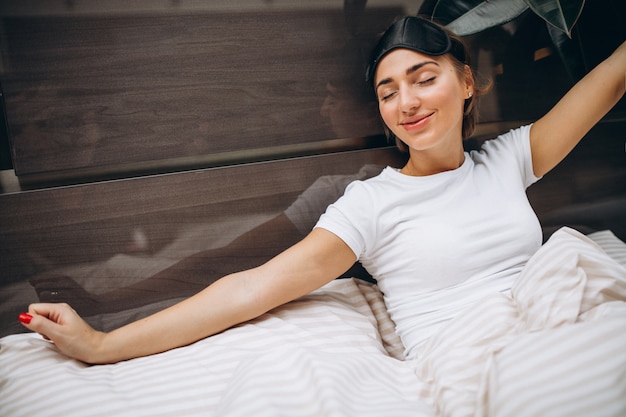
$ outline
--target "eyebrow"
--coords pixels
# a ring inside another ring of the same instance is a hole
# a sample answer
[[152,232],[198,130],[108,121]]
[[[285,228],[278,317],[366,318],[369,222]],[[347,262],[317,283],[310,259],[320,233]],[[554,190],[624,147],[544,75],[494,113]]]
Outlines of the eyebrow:
[[[439,66],[439,64],[435,61],[425,61],[414,65],[408,68],[405,73],[407,76],[417,71],[423,67],[429,64],[433,64]],[[391,83],[393,81],[391,77],[382,80],[376,85],[375,90],[376,91],[383,85]]]

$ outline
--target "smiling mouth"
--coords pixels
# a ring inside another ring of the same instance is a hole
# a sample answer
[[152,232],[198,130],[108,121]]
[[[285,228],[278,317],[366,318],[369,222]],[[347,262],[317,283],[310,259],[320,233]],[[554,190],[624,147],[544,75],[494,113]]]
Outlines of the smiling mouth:
[[432,113],[430,114],[410,119],[400,123],[403,128],[407,130],[412,130],[423,127],[430,119],[432,115]]

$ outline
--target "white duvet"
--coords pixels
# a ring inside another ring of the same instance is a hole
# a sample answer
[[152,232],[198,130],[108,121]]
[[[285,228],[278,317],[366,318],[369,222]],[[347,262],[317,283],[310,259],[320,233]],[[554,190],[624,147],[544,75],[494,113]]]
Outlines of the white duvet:
[[595,236],[605,251],[589,239],[569,229],[561,229],[533,257],[509,296],[492,294],[441,329],[429,342],[415,361],[403,361],[402,349],[377,287],[357,280],[337,280],[309,295],[270,312],[260,318],[194,344],[157,355],[109,365],[88,366],[60,355],[52,344],[33,334],[10,335],[0,340],[0,416],[60,416],[64,417],[113,416],[391,416],[626,416],[626,246],[608,232]]

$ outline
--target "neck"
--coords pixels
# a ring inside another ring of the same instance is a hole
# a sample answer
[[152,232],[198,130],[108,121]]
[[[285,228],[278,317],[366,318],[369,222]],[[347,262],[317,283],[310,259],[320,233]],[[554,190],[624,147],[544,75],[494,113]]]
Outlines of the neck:
[[465,155],[463,149],[461,148],[460,152],[455,152],[453,156],[448,155],[439,158],[428,154],[428,152],[418,152],[410,151],[410,158],[406,165],[402,168],[401,172],[406,175],[415,176],[427,176],[457,169],[465,162]]

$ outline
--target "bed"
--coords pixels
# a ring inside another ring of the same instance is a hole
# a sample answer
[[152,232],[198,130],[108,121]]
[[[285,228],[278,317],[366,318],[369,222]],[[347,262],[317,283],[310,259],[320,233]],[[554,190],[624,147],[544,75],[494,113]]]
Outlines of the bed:
[[[566,227],[556,232],[527,266],[530,281],[513,289],[511,298],[493,293],[437,333],[415,361],[403,361],[403,350],[376,285],[359,279],[339,279],[304,297],[272,311],[259,318],[197,343],[160,354],[110,365],[89,366],[58,354],[53,344],[34,334],[13,334],[0,339],[0,413],[4,416],[155,416],[159,415],[216,416],[344,416],[348,415],[443,416],[622,416],[626,409],[626,245],[608,230],[586,236]],[[537,299],[527,295],[542,292],[541,303],[524,304]],[[582,253],[574,262],[563,262],[573,253]]]

